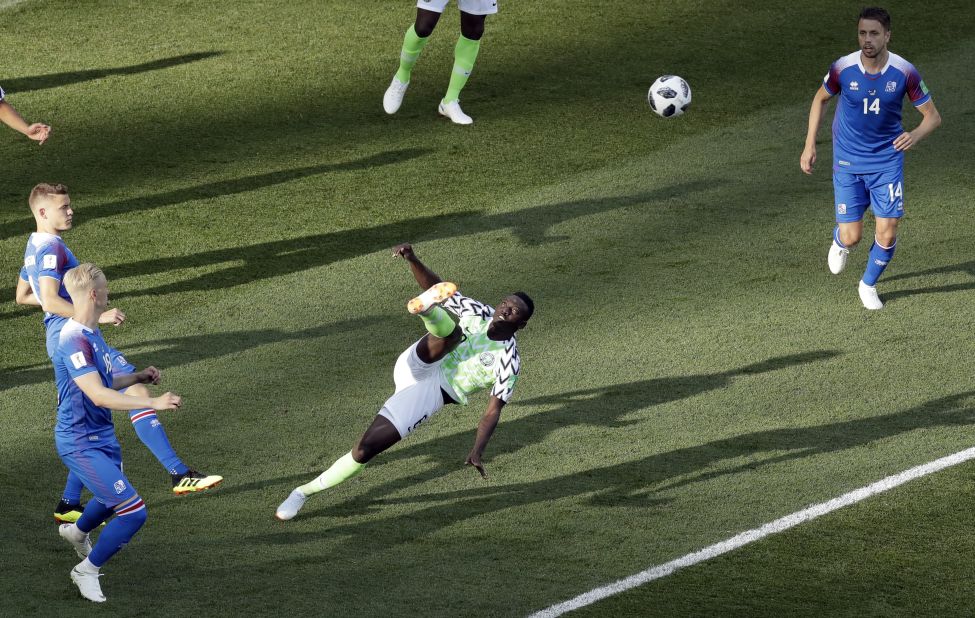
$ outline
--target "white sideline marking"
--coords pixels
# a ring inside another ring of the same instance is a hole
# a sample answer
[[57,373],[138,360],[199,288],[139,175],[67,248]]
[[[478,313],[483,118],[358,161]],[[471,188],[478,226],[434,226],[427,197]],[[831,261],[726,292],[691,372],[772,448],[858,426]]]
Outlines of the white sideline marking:
[[959,464],[975,458],[974,447],[904,471],[838,497],[809,507],[661,565],[654,566],[636,574],[590,591],[532,614],[529,618],[552,618],[589,605],[603,599],[669,575],[680,569],[711,559],[773,534],[778,533],[831,512],[861,501],[876,494],[882,493],[907,482]]

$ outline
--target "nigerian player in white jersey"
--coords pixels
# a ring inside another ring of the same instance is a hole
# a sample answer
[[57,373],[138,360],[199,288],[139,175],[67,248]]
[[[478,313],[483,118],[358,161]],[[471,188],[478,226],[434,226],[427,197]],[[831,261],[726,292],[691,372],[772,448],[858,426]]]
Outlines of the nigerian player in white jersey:
[[[478,54],[487,15],[498,13],[497,0],[456,0],[460,11],[460,35],[454,49],[454,64],[446,93],[438,106],[438,112],[456,124],[468,125],[473,123],[472,118],[463,112],[459,103],[459,96],[471,73]],[[449,0],[418,0],[415,23],[406,31],[400,55],[400,65],[385,93],[383,101],[384,110],[389,114],[395,114],[400,107],[409,84],[412,70],[447,5]]]
[[[875,240],[871,247],[865,271],[858,285],[859,296],[865,308],[876,311],[884,306],[876,290],[877,281],[891,260],[895,251],[898,222],[904,213],[905,193],[903,171],[903,154],[939,126],[941,119],[928,90],[916,68],[908,61],[887,49],[890,36],[890,14],[882,8],[868,7],[861,11],[858,22],[859,51],[842,57],[832,64],[811,105],[806,141],[800,162],[802,171],[810,175],[816,159],[816,134],[829,98],[839,95],[833,126],[833,176],[836,225],[827,259],[829,270],[837,275],[845,268],[849,252],[862,239],[863,217],[868,206],[872,209],[876,221]],[[912,132],[905,131],[901,123],[902,102],[906,96],[923,117],[920,123]]]
[[12,129],[24,135],[30,139],[38,142],[39,145],[44,143],[50,135],[51,127],[45,124],[39,123],[28,124],[11,104],[6,100],[6,96],[2,87],[0,87],[0,122],[8,126]]
[[[359,473],[366,463],[404,438],[447,404],[467,404],[470,395],[481,390],[491,389],[487,407],[478,425],[473,446],[464,462],[486,477],[482,455],[499,420],[502,408],[511,398],[521,368],[515,334],[526,325],[534,310],[533,300],[521,291],[508,295],[494,308],[460,294],[453,283],[445,282],[420,261],[409,244],[401,244],[394,249],[394,254],[406,260],[417,283],[426,291],[408,303],[408,310],[422,318],[428,333],[401,354],[394,367],[395,392],[386,402],[353,449],[314,480],[295,489],[277,509],[276,517],[282,521],[294,518],[309,496],[336,485]],[[459,318],[456,323],[448,312]]]

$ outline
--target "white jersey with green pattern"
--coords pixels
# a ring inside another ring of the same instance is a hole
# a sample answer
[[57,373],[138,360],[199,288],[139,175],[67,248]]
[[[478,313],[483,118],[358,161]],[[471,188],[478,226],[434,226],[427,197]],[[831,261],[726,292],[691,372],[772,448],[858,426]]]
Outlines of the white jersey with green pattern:
[[470,394],[491,387],[490,394],[506,402],[510,400],[520,369],[520,359],[515,338],[504,341],[495,341],[488,338],[487,329],[495,312],[494,308],[464,296],[458,292],[442,304],[444,308],[459,317],[459,324],[466,338],[442,360],[440,367],[442,381],[456,394],[458,403],[466,405]]

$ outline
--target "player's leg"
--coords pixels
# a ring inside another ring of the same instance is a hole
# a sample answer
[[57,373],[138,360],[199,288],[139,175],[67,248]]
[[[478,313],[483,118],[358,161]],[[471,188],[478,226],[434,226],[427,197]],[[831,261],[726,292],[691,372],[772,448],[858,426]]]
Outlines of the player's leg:
[[423,337],[414,347],[418,360],[427,365],[435,363],[443,358],[463,340],[463,332],[452,318],[439,304],[449,299],[457,290],[457,286],[450,282],[439,282],[408,303],[408,310],[421,318],[429,334]]
[[869,194],[866,186],[861,177],[846,172],[836,171],[833,175],[835,215],[837,224],[833,231],[833,239],[828,254],[828,267],[833,274],[838,274],[843,271],[846,265],[849,253],[861,240],[863,227],[862,220],[869,202]]
[[[441,0],[437,2],[427,2],[420,0],[417,10],[416,22],[406,31],[401,51],[399,67],[384,95],[383,103],[385,111],[389,114],[394,114],[400,107],[411,77],[411,72],[434,29],[446,4],[446,0]],[[428,5],[430,8],[420,8]]]
[[875,240],[871,247],[866,267],[859,286],[860,295],[865,308],[874,310],[883,308],[883,304],[876,289],[877,282],[891,261],[895,253],[898,222],[904,211],[903,176],[901,168],[870,175],[870,190],[872,206],[876,220]]
[[57,522],[62,523],[71,523],[76,522],[83,512],[83,507],[81,504],[81,497],[83,486],[82,481],[73,472],[69,471],[66,479],[65,486],[60,499],[54,511],[54,517]]
[[496,3],[483,0],[461,0],[461,33],[455,46],[453,67],[447,91],[438,108],[439,113],[449,118],[456,124],[468,125],[473,123],[472,118],[463,112],[459,103],[460,94],[471,74],[479,51],[487,14],[497,12]]

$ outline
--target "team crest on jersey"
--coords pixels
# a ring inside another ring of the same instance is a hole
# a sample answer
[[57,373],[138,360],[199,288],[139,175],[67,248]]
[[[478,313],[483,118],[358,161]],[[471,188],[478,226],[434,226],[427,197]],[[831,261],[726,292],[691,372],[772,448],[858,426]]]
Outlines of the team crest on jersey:
[[849,88],[851,91],[858,91],[858,89],[859,85],[857,81],[854,81],[850,83]]
[[895,92],[897,87],[897,82],[895,81],[888,81],[886,85],[885,92],[890,93]]
[[484,352],[479,355],[479,360],[483,366],[488,367],[493,366],[494,362],[494,355],[489,352]]
[[121,494],[127,488],[122,480],[117,480],[114,485],[114,488],[117,494]]
[[847,206],[845,203],[841,203],[837,205],[837,213],[842,215],[847,213]]

